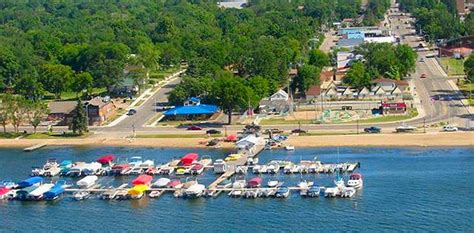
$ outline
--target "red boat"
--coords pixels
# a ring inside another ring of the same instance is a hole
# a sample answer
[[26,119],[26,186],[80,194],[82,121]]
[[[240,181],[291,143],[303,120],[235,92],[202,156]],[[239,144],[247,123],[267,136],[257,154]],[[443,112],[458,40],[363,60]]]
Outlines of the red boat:
[[181,158],[180,163],[181,166],[189,166],[195,162],[199,157],[198,154],[194,153],[189,153],[187,154],[183,157]]
[[118,164],[113,166],[111,171],[111,175],[124,175],[125,172],[129,170],[130,170],[130,165],[128,164]]
[[256,188],[261,186],[262,182],[263,181],[261,177],[254,177],[256,178],[252,178],[248,183],[248,187],[252,188]]
[[156,167],[150,167],[152,168],[148,168],[145,172],[145,174],[150,175],[154,175],[158,174],[159,171],[158,170]]
[[96,160],[97,162],[103,164],[101,165],[105,165],[110,164],[114,159],[115,161],[115,156],[110,154],[108,155],[106,155],[102,156]]
[[133,186],[134,185],[149,185],[151,182],[153,178],[152,176],[146,175],[141,175],[139,176],[135,179],[132,181]]
[[174,188],[181,184],[181,181],[179,180],[173,180],[169,182],[168,185],[170,188]]
[[192,165],[191,170],[191,174],[195,175],[199,175],[200,174],[204,171],[204,167],[203,165],[199,163],[196,163]]
[[5,196],[9,193],[10,189],[5,187],[0,187],[0,200],[5,198]]

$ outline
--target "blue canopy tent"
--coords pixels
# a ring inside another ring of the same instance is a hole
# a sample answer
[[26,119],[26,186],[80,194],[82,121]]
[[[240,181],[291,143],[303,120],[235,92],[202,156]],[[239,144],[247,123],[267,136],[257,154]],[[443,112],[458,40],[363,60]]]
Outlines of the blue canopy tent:
[[213,105],[199,104],[201,105],[187,106],[180,106],[169,110],[163,113],[166,116],[187,115],[204,115],[213,114],[217,112],[218,112],[218,107],[214,105]]
[[61,194],[65,191],[61,184],[57,184],[47,192],[43,194],[44,198],[48,200],[53,200],[55,199]]

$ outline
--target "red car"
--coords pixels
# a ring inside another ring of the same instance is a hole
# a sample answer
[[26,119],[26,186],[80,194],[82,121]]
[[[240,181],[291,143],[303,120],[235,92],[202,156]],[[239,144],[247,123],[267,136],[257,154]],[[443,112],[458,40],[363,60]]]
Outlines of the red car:
[[422,74],[420,77],[421,78],[426,78],[427,77],[426,74]]
[[191,125],[186,129],[189,130],[202,130],[202,127],[197,126],[193,125]]

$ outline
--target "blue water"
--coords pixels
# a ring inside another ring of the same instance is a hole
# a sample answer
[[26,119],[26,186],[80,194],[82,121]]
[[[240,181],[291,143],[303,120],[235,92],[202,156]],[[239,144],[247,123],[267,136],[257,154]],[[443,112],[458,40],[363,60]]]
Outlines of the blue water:
[[[316,155],[323,162],[359,161],[362,165],[360,171],[364,176],[364,189],[349,199],[304,199],[294,193],[287,199],[232,199],[223,194],[217,198],[188,200],[174,198],[169,193],[155,200],[145,199],[134,201],[106,201],[95,199],[76,201],[67,196],[56,202],[34,202],[0,201],[0,231],[31,231],[35,229],[42,231],[141,231],[148,232],[165,231],[180,232],[184,231],[239,232],[249,229],[255,231],[360,231],[471,231],[474,218],[474,148],[411,148],[407,149],[389,148],[339,148],[299,149],[295,152],[275,151],[265,151],[259,156],[262,162],[274,159],[286,159],[296,161],[303,159],[313,159]],[[192,151],[215,158],[223,158],[227,152],[220,150],[163,149],[142,148],[81,148],[59,147],[43,149],[29,153],[25,153],[18,149],[0,149],[0,179],[11,179],[18,181],[28,176],[31,166],[42,165],[47,158],[70,159],[74,161],[92,161],[101,155],[111,153],[124,157],[139,156],[160,162],[164,162]],[[303,179],[312,180],[321,185],[332,185],[333,176],[321,174],[317,175],[304,175]],[[295,185],[301,179],[300,175],[285,175],[281,174],[271,178],[282,180],[288,185]],[[103,184],[121,184],[129,181],[132,177],[119,180],[107,177],[100,179]],[[210,171],[198,178],[200,183],[210,183],[215,176]],[[253,178],[254,174],[248,174],[247,178]],[[265,183],[270,177],[264,176]]]

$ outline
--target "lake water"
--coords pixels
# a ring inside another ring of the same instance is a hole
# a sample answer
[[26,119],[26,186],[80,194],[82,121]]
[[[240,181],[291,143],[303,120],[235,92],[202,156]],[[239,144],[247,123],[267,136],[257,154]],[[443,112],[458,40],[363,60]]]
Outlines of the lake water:
[[[56,202],[34,202],[0,201],[0,231],[115,231],[143,231],[147,232],[166,231],[181,232],[185,231],[238,232],[249,229],[255,231],[361,231],[471,231],[474,219],[474,148],[327,148],[298,149],[294,152],[278,151],[264,151],[260,156],[261,163],[274,159],[285,159],[297,162],[302,159],[313,159],[316,155],[323,162],[359,161],[361,165],[360,171],[364,177],[364,188],[353,197],[348,199],[302,198],[295,192],[287,199],[233,199],[224,194],[216,198],[187,200],[174,198],[170,193],[153,200],[147,198],[133,201],[107,201],[96,199],[77,201],[67,196]],[[68,159],[75,161],[93,161],[101,155],[112,153],[120,157],[142,156],[158,163],[192,152],[210,156],[214,159],[225,157],[227,152],[220,150],[170,149],[105,147],[97,148],[83,148],[58,147],[42,149],[28,154],[18,149],[0,149],[0,179],[10,179],[18,181],[28,176],[32,166],[40,166],[49,158],[53,157],[59,160]],[[334,175],[312,174],[303,177],[324,186],[333,186]],[[286,185],[295,186],[301,178],[300,175],[280,175],[272,177],[284,181]],[[101,183],[117,185],[128,182],[132,177],[120,180],[107,177],[101,179]],[[209,171],[199,177],[199,182],[209,184],[216,176]],[[253,178],[254,174],[248,174],[247,178]],[[264,183],[268,180],[269,176],[264,176]]]

